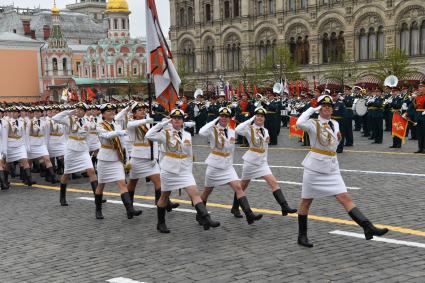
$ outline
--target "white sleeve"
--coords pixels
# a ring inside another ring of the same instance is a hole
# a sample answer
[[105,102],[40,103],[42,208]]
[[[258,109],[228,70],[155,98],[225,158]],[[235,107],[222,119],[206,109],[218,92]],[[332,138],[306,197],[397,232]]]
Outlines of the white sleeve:
[[246,121],[238,125],[235,129],[235,131],[238,135],[245,136],[247,135],[248,128],[250,124],[254,121],[255,117],[254,115],[253,117]]
[[301,129],[305,131],[310,132],[314,130],[314,125],[310,119],[310,117],[315,111],[315,109],[311,107],[310,108],[303,112],[299,118],[297,119],[296,126]]
[[212,121],[211,121],[203,126],[199,131],[199,135],[206,137],[208,137],[210,134],[210,130],[216,123],[219,119],[220,118],[217,118]]
[[155,125],[155,126],[148,130],[148,131],[145,136],[148,139],[155,142],[161,143],[165,143],[165,136],[163,132],[163,127],[165,126],[161,123],[159,123]]
[[134,128],[139,127],[137,126],[147,124],[147,119],[139,119],[141,120],[137,120],[129,121],[127,125],[127,129]]
[[118,131],[109,131],[105,130],[103,126],[99,125],[97,125],[96,129],[99,137],[107,139],[114,138],[118,136],[120,136],[119,135]]
[[70,127],[70,121],[69,117],[72,110],[67,110],[59,113],[52,117],[53,121],[54,121],[61,124],[66,125],[64,126]]

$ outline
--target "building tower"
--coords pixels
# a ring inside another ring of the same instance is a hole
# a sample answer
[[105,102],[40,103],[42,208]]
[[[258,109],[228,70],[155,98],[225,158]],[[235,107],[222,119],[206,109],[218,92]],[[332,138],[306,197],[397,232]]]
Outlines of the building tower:
[[105,15],[104,14],[106,7],[106,0],[76,0],[74,4],[72,4],[66,5],[66,8],[71,11],[85,14],[90,15],[93,20],[97,23],[102,23]]
[[130,37],[129,28],[129,16],[131,12],[129,10],[128,4],[126,0],[110,0],[107,5],[106,12],[109,29],[108,30],[108,38],[113,39],[128,38]]

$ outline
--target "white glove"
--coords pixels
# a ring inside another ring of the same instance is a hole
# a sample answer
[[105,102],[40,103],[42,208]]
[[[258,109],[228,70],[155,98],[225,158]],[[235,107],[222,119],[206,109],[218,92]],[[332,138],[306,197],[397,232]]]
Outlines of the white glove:
[[184,127],[191,128],[192,128],[197,124],[195,122],[191,121],[187,122],[184,122]]
[[315,112],[319,111],[320,110],[322,106],[321,105],[317,107],[314,107],[316,108],[311,107],[314,111]]
[[421,113],[423,114],[421,115],[425,115],[425,111]]
[[7,157],[7,152],[1,152],[1,158],[2,158],[6,159]]
[[118,136],[125,136],[127,133],[127,131],[123,130],[117,130],[116,132]]
[[172,121],[171,120],[171,119],[164,118],[159,124],[163,125],[161,126],[165,126]]
[[153,118],[146,118],[148,119],[143,119],[143,124],[151,124],[155,121],[154,120]]

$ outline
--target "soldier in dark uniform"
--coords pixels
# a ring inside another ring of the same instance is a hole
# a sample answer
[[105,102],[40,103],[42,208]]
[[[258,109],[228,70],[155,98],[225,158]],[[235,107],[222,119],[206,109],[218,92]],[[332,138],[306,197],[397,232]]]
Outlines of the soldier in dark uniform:
[[[192,121],[194,120],[193,113],[193,107],[191,107],[191,103],[188,102],[188,98],[185,94],[182,98],[178,108],[182,110],[185,114],[185,118],[184,116],[185,121]],[[194,131],[195,131],[194,127],[186,127],[183,129],[191,134],[191,136],[194,136]]]
[[422,82],[419,86],[418,92],[411,105],[411,107],[415,109],[415,122],[417,123],[416,128],[416,133],[418,141],[418,151],[414,152],[416,153],[420,153],[425,154],[425,82]]
[[[410,95],[406,87],[402,89],[402,93],[404,100],[404,104],[407,112],[409,112],[409,117],[414,120],[415,114],[415,107],[411,106],[412,102],[413,104],[414,99],[411,94]],[[416,126],[415,126],[411,123],[409,123],[408,126],[407,133],[406,131],[406,135],[407,137],[410,131],[410,140],[417,140],[416,130]]]
[[343,151],[345,140],[346,133],[345,124],[344,122],[346,118],[346,113],[345,115],[346,110],[345,105],[342,99],[340,99],[341,97],[341,93],[333,92],[332,94],[332,98],[334,103],[333,106],[332,119],[336,120],[337,121],[339,125],[339,129],[341,134],[341,138],[336,152],[338,153],[342,153]]
[[[238,105],[235,110],[235,116],[236,124],[239,124],[247,120],[254,115],[254,104],[248,101],[248,97],[247,94],[243,93],[241,95],[241,99],[238,104]],[[241,144],[246,147],[248,143],[246,141],[243,137],[238,135],[237,142],[237,144]]]
[[281,126],[286,128],[288,126],[289,120],[289,115],[288,111],[289,101],[287,95],[287,93],[284,93],[283,96],[280,101],[281,105]]
[[280,129],[280,104],[273,93],[268,93],[268,103],[266,103],[266,110],[267,112],[266,116],[265,127],[268,131],[270,136],[270,140],[269,145],[277,145],[278,140],[278,136]]
[[217,102],[217,98],[216,96],[212,96],[210,100],[210,103],[208,107],[207,108],[207,113],[208,117],[207,118],[207,122],[208,122],[212,121],[218,117],[218,115],[220,107],[219,103]]
[[[363,119],[362,117],[358,115],[354,115],[354,113],[353,112],[354,127],[354,131],[361,131],[362,127],[362,123]],[[361,93],[359,89],[354,87],[352,95],[353,95],[354,99],[358,99],[361,98]]]
[[391,89],[387,87],[386,87],[384,91],[383,98],[385,103],[384,105],[383,116],[385,123],[385,130],[386,132],[390,132],[392,127],[392,117],[393,113],[391,112],[392,108],[391,107],[391,103],[387,101],[392,101],[392,96]]
[[345,108],[345,116],[343,124],[344,124],[345,134],[345,146],[349,147],[353,146],[353,120],[354,116],[352,107],[355,99],[355,95],[348,90],[343,100],[343,101]]
[[[391,119],[390,121],[392,126],[392,121],[394,113],[398,112],[398,113],[402,114],[403,98],[401,94],[397,94],[395,90],[392,90],[391,92],[392,98],[393,96],[391,103],[388,104],[390,104],[391,112]],[[401,148],[402,144],[402,139],[396,136],[393,136],[393,142],[392,146],[389,147],[391,148]]]
[[205,97],[201,94],[196,97],[195,98],[195,105],[194,109],[196,126],[196,133],[198,134],[200,129],[206,124],[208,116],[208,114],[205,103],[204,98]]

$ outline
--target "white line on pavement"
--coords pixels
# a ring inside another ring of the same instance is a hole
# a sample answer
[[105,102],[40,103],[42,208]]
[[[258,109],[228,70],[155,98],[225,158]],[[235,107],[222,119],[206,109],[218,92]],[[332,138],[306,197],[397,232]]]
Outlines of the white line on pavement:
[[[425,248],[425,244],[421,243],[411,242],[407,241],[397,240],[386,238],[379,237],[375,237],[371,240],[375,241],[388,243],[400,245],[410,246],[412,247]],[[355,233],[337,230],[328,233],[333,234],[347,236],[364,239],[364,234]]]
[[[276,181],[279,183],[284,184],[295,185],[302,186],[302,183],[289,181]],[[347,187],[347,189],[352,190],[360,190],[363,188],[355,187]],[[257,179],[253,180],[250,181],[254,182],[267,182],[264,180],[260,180]]]
[[[156,206],[154,205],[148,204],[144,204],[135,202],[134,201],[133,206],[136,206],[148,208],[156,208]],[[196,210],[180,208],[174,208],[173,211],[185,212],[192,213],[197,213]],[[107,202],[108,203],[117,204],[121,204],[122,206],[122,201],[120,201],[108,199]],[[78,199],[92,201],[94,201],[94,198],[88,197],[80,197],[76,199]]]
[[114,278],[107,280],[106,281],[106,282],[113,283],[144,283],[146,282],[136,281],[129,278],[119,277],[115,278]]
[[[340,169],[341,172],[357,173],[364,174],[386,175],[403,176],[404,176],[425,177],[425,174],[411,173],[395,172],[375,171],[358,170],[350,169]],[[270,168],[276,168],[295,169],[302,170],[303,168],[304,167],[294,166],[274,165],[269,165]],[[198,164],[205,165],[205,163],[203,162],[195,162],[193,163]],[[232,164],[235,166],[243,166],[243,164]]]

